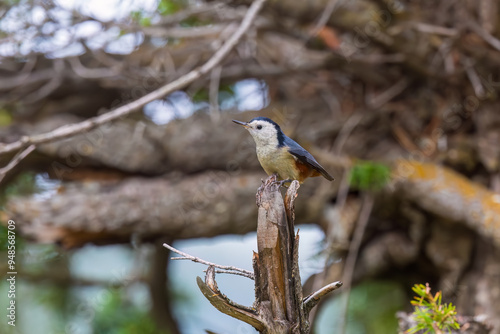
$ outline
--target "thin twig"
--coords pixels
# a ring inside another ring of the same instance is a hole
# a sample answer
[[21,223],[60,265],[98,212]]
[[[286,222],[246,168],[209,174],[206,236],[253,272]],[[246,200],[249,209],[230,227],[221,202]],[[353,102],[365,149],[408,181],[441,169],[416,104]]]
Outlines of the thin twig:
[[419,23],[414,23],[413,26],[420,32],[433,34],[447,36],[453,37],[457,35],[459,31],[456,29],[439,26],[425,23],[417,22]]
[[15,142],[7,144],[0,144],[0,155],[18,150],[27,145],[32,144],[36,145],[61,139],[85,132],[105,123],[116,120],[133,112],[138,110],[150,102],[163,97],[175,91],[183,88],[202,76],[208,73],[219,64],[231,51],[250,27],[260,9],[261,9],[266,0],[256,0],[251,5],[245,15],[241,23],[237,29],[206,63],[174,81],[165,85],[138,99],[106,113],[86,120],[78,123],[65,125],[51,131],[30,137],[24,137]]
[[148,36],[154,37],[185,38],[206,38],[211,35],[219,34],[225,30],[229,25],[223,24],[215,24],[210,26],[194,27],[191,28],[179,27],[166,28],[161,26],[157,26],[147,27],[141,29],[144,34]]
[[163,246],[168,249],[182,256],[180,257],[174,257],[170,259],[175,260],[188,260],[199,263],[225,270],[237,272],[242,276],[247,277],[254,280],[254,274],[251,272],[246,270],[231,266],[226,266],[215,264],[199,258],[183,252],[165,243],[164,242]]
[[209,92],[210,106],[210,116],[213,122],[218,121],[220,117],[219,102],[218,96],[219,92],[222,67],[218,66],[211,71],[210,80]]
[[90,79],[94,79],[98,78],[98,79],[117,76],[119,73],[116,68],[88,68],[83,65],[80,60],[78,56],[74,56],[67,59],[74,73],[83,78]]
[[[240,272],[236,271],[228,270],[216,270],[215,273],[222,274],[226,274],[237,275],[249,278],[253,280],[254,279],[253,275],[252,277],[249,276],[245,273]],[[203,271],[206,272],[206,271],[207,270]]]
[[0,183],[1,183],[6,174],[18,164],[35,149],[35,145],[31,145],[24,150],[20,152],[4,167],[0,169]]
[[467,24],[471,29],[472,30],[494,48],[499,51],[500,51],[500,40],[496,38],[485,30],[478,24],[475,22],[471,21]]
[[372,109],[377,109],[381,107],[390,101],[395,97],[404,91],[410,84],[410,80],[406,78],[403,78],[397,82],[385,91],[378,95],[372,98],[368,99],[367,103]]
[[311,309],[319,303],[321,299],[329,293],[341,287],[344,284],[340,281],[336,281],[325,286],[310,295],[305,298],[304,297],[303,306],[305,311],[307,315]]
[[343,272],[343,280],[345,289],[342,295],[341,312],[340,310],[339,318],[341,323],[339,327],[340,328],[339,333],[345,333],[347,316],[347,309],[351,288],[352,279],[357,258],[363,237],[374,203],[374,197],[370,194],[365,194],[359,218],[355,228],[352,241],[350,245],[349,250]]
[[483,86],[481,82],[481,80],[474,67],[473,62],[470,58],[466,58],[464,62],[465,68],[466,73],[468,78],[471,83],[474,90],[475,94],[478,98],[483,98],[485,95],[485,91]]
[[60,59],[55,59],[53,64],[52,75],[51,79],[40,88],[35,91],[24,97],[23,101],[26,103],[33,103],[38,101],[48,96],[54,91],[61,86],[62,82],[62,78],[65,67],[64,61]]
[[340,0],[330,0],[326,6],[316,24],[311,33],[312,37],[317,35],[322,28],[327,24],[339,1]]
[[348,119],[343,125],[334,143],[334,154],[339,155],[342,153],[342,150],[348,138],[352,132],[359,123],[363,117],[362,113],[357,112],[351,115]]

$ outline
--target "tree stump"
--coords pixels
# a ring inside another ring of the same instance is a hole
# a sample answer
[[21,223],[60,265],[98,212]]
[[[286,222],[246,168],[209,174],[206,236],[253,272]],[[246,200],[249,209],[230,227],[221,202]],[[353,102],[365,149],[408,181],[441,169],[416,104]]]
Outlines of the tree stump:
[[310,311],[324,295],[342,286],[340,281],[329,284],[307,297],[303,298],[298,262],[298,250],[299,236],[294,233],[294,203],[299,185],[298,181],[293,181],[286,192],[285,201],[283,199],[275,176],[270,176],[257,191],[256,199],[258,208],[258,225],[257,230],[258,252],[253,254],[253,261],[256,299],[252,307],[248,307],[236,304],[220,292],[215,281],[215,268],[209,265],[204,282],[199,276],[197,280],[198,286],[204,295],[219,311],[245,322],[251,325],[261,333],[296,333],[305,334],[310,332],[308,317]]

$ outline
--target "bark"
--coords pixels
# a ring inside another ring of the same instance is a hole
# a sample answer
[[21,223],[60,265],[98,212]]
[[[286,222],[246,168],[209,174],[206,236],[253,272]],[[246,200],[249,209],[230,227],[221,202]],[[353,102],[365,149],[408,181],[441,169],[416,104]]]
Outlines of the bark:
[[[135,232],[147,239],[163,233],[176,238],[187,238],[209,236],[228,233],[245,233],[255,229],[253,210],[244,205],[264,173],[244,173],[238,169],[226,171],[215,171],[199,174],[186,178],[174,173],[162,178],[130,178],[119,180],[62,185],[54,197],[40,200],[36,197],[12,198],[7,205],[7,211],[10,216],[27,223],[22,225],[22,232],[40,241],[49,242],[59,241],[68,246],[74,246],[93,241],[100,243],[127,241]],[[496,200],[498,195],[479,185],[471,182],[446,168],[434,165],[402,160],[395,163],[393,168],[396,186],[385,190],[390,199],[402,195],[432,213],[449,219],[460,225],[465,225],[493,241],[498,246],[500,242],[499,213],[500,207]],[[330,184],[319,178],[306,181],[302,193],[315,199],[298,205],[297,214],[301,221],[334,222],[335,217],[326,209],[329,200],[335,196],[337,184]],[[220,201],[220,205],[213,207],[208,204],[213,200]],[[344,229],[351,230],[352,221]],[[325,167],[331,163],[323,159]],[[409,257],[415,252],[409,249]],[[238,223],[233,222],[238,215]],[[110,207],[103,208],[103,203]]]
[[341,282],[331,283],[306,298],[302,297],[302,287],[298,265],[298,244],[299,238],[294,233],[294,204],[299,186],[298,181],[292,182],[288,190],[284,202],[280,192],[280,186],[276,181],[277,177],[273,175],[268,178],[259,189],[257,193],[257,204],[259,208],[257,234],[258,253],[254,253],[253,259],[254,269],[255,291],[256,298],[253,306],[250,308],[236,304],[221,293],[216,284],[214,267],[210,266],[206,273],[205,282],[198,277],[197,282],[204,296],[221,312],[245,322],[251,325],[261,333],[295,333],[308,334],[310,330],[308,318],[309,313],[322,297],[342,286]]
[[479,184],[470,181],[454,171],[436,165],[403,160],[396,163],[394,169],[394,176],[402,181],[399,186],[407,188],[404,192],[406,196],[428,211],[446,218],[452,221],[464,223],[486,238],[491,238],[497,247],[500,247],[500,195]]
[[[60,195],[57,200],[49,199],[14,199],[9,205],[9,213],[13,219],[17,219],[24,234],[41,242],[59,242],[68,247],[78,246],[87,242],[110,243],[128,241],[133,233],[144,239],[154,238],[161,235],[178,238],[206,237],[228,233],[243,234],[255,229],[255,223],[250,225],[249,221],[255,221],[256,214],[254,208],[247,206],[235,207],[235,203],[246,203],[260,182],[260,174],[242,174],[236,175],[225,172],[208,172],[194,177],[178,179],[174,176],[163,179],[132,178],[119,182],[76,184],[69,184],[59,189]],[[212,201],[218,202],[216,206],[211,205]]]

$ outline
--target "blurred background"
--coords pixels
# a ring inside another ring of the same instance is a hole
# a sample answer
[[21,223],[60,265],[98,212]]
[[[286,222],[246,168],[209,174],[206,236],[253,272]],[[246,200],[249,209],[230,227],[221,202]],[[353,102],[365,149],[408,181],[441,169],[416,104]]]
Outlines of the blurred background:
[[[205,333],[257,333],[253,328],[215,310],[199,291],[195,276],[204,276],[202,264],[169,260],[173,255],[161,245],[166,242],[183,251],[212,262],[251,270],[252,250],[257,250],[255,193],[265,175],[256,158],[255,145],[250,135],[230,119],[245,121],[257,116],[268,116],[280,124],[284,132],[310,151],[335,178],[333,183],[322,178],[308,179],[300,189],[296,210],[300,241],[299,259],[305,295],[339,279],[345,285],[320,304],[311,315],[314,333],[383,334],[398,332],[397,311],[411,312],[412,285],[429,282],[434,292],[443,291],[443,299],[456,305],[459,315],[479,316],[492,326],[492,333],[500,333],[500,100],[500,1],[358,0],[314,0],[308,1],[278,0],[267,3],[234,49],[208,74],[129,115],[86,132],[40,145],[10,171],[0,170],[0,311],[8,308],[8,221],[16,222],[16,327],[9,326],[1,313],[0,333]],[[144,0],[7,0],[0,3],[0,144],[12,142],[94,117],[129,103],[201,66],[233,35],[252,1]],[[220,290],[240,304],[252,305],[254,297],[253,282],[241,276],[217,275]],[[0,145],[0,168],[6,166],[18,151],[5,153]]]

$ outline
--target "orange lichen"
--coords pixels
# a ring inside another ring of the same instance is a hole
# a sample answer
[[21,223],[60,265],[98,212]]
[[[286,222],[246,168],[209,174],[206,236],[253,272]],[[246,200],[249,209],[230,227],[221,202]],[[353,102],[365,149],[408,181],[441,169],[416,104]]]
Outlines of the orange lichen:
[[420,205],[433,213],[464,222],[484,235],[493,237],[496,243],[500,244],[500,195],[446,167],[428,163],[404,160],[397,160],[393,166],[393,178],[405,187],[407,194]]

